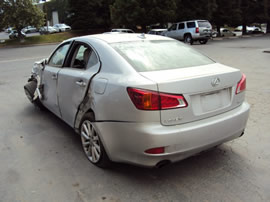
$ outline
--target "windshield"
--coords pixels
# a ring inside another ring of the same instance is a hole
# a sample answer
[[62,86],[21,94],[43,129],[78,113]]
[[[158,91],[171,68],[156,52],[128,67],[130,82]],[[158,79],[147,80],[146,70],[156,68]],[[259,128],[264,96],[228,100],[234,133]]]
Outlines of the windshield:
[[136,71],[141,72],[163,70],[176,69],[181,68],[197,66],[210,64],[214,63],[211,59],[199,53],[190,47],[179,42],[174,40],[155,40],[151,41],[140,41],[132,42],[112,43],[111,46],[122,56],[134,67]]

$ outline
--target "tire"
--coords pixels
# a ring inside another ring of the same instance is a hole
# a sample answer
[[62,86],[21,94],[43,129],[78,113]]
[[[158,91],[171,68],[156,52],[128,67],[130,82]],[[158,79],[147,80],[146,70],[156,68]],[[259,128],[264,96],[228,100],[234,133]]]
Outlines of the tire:
[[189,43],[191,46],[193,44],[193,40],[191,35],[190,34],[186,34],[184,38],[184,43]]
[[203,39],[198,41],[200,42],[198,43],[203,44],[205,44],[209,41],[207,39]]
[[82,148],[88,160],[93,164],[101,168],[105,168],[110,167],[111,163],[110,159],[108,157],[100,138],[98,134],[95,130],[92,124],[92,123],[95,119],[93,113],[86,113],[83,118],[80,125],[80,132]]
[[34,100],[33,101],[35,91],[37,87],[37,82],[34,80],[29,81],[24,87],[24,90],[27,97],[30,101],[31,102],[36,106],[42,110],[45,109],[45,108],[40,101],[39,98],[38,98]]

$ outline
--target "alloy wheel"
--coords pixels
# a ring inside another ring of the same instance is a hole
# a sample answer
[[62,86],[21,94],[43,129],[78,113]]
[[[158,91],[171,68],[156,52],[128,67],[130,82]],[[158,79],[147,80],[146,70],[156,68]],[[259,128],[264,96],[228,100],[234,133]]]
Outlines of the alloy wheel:
[[86,120],[82,123],[81,128],[81,137],[83,149],[88,158],[92,163],[96,163],[100,160],[101,156],[101,148],[100,141],[98,135],[95,130],[92,124],[89,120]]

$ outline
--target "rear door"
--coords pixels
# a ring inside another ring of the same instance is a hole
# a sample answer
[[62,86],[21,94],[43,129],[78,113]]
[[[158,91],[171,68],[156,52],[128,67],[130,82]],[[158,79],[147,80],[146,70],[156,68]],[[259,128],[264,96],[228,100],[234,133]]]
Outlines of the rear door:
[[47,65],[45,67],[42,76],[42,84],[44,85],[43,92],[43,98],[42,102],[44,106],[45,106],[51,111],[55,114],[60,117],[60,113],[59,108],[57,96],[57,85],[58,73],[62,67],[64,63],[66,56],[70,46],[70,41],[59,46],[52,55],[49,60]]
[[195,34],[196,32],[196,24],[193,20],[192,22],[188,22],[186,23],[187,27],[187,31],[190,33]]
[[184,39],[185,29],[185,23],[179,23],[178,25],[176,38],[180,40],[183,40]]
[[83,100],[87,92],[89,84],[91,79],[99,70],[100,64],[97,53],[95,51],[88,43],[79,41],[75,41],[72,47],[64,67],[59,71],[58,78],[58,99],[62,117],[63,120],[73,127],[74,126],[74,122],[79,106]]

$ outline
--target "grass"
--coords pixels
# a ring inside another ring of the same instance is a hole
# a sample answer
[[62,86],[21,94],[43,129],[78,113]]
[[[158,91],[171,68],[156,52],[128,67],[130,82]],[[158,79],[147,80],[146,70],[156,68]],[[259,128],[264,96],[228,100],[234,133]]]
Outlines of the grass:
[[65,40],[70,38],[87,34],[87,33],[80,31],[71,31],[69,32],[65,32],[52,34],[35,36],[28,37],[24,38],[21,42],[19,39],[12,39],[7,40],[3,43],[0,44],[0,47],[11,46],[30,45],[37,44],[56,43],[61,42]]

